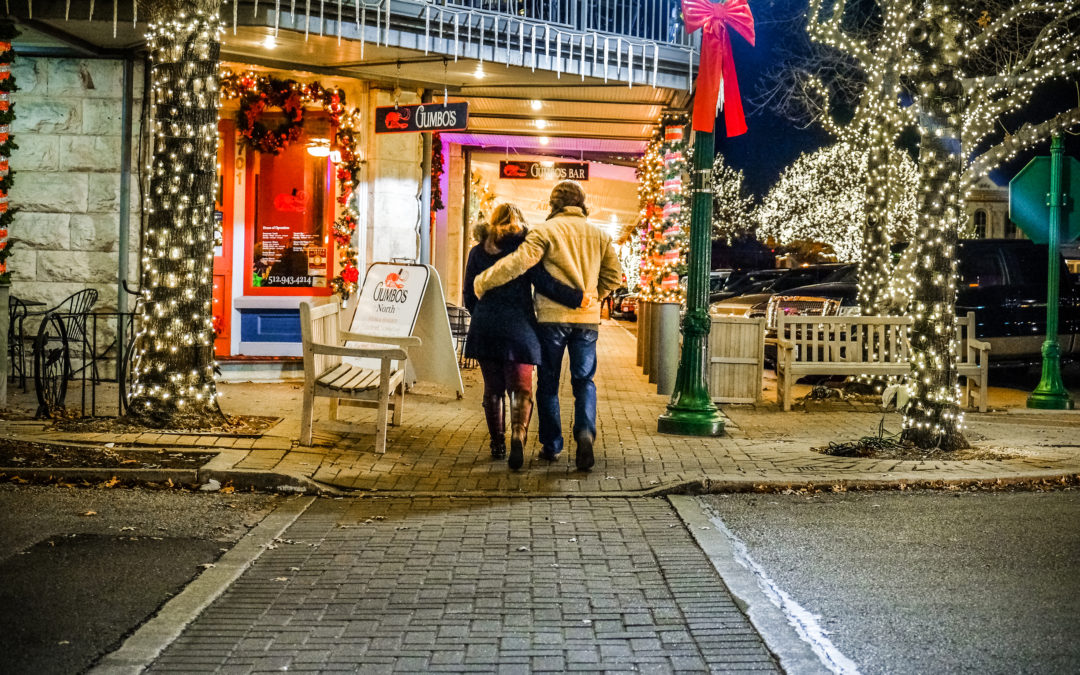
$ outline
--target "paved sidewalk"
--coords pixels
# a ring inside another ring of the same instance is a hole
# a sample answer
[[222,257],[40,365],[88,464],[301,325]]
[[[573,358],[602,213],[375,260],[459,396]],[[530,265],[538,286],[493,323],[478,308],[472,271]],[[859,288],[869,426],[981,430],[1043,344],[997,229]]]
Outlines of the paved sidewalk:
[[[723,406],[730,420],[723,438],[667,437],[656,432],[656,419],[667,403],[634,365],[635,339],[616,322],[604,322],[599,343],[597,465],[590,474],[574,471],[572,441],[560,461],[550,464],[536,458],[535,416],[524,469],[517,474],[489,459],[477,369],[463,370],[467,393],[461,401],[422,386],[406,397],[403,426],[391,429],[385,455],[373,453],[373,411],[345,408],[342,422],[327,422],[327,400],[317,400],[314,446],[298,446],[301,391],[298,384],[221,384],[223,409],[232,414],[278,415],[283,419],[260,436],[161,433],[85,434],[57,431],[41,421],[0,421],[0,433],[19,438],[154,448],[213,448],[221,452],[199,475],[246,486],[272,488],[281,485],[403,495],[589,495],[644,494],[681,489],[716,491],[807,486],[896,486],[937,485],[947,482],[988,482],[1070,478],[1080,475],[1080,412],[1007,409],[967,416],[969,440],[993,458],[979,460],[918,462],[832,457],[811,451],[812,447],[874,435],[882,422],[890,433],[899,430],[900,418],[896,413],[881,414],[873,404],[810,400],[791,412],[781,412],[768,391],[763,404]],[[568,382],[563,379],[563,428],[570,430],[572,407]],[[1016,402],[1015,392],[991,389],[991,406]]]
[[372,498],[317,501],[153,663],[148,672],[449,672],[506,673],[555,672],[779,672],[776,663],[668,502],[664,499],[584,498],[534,499]]

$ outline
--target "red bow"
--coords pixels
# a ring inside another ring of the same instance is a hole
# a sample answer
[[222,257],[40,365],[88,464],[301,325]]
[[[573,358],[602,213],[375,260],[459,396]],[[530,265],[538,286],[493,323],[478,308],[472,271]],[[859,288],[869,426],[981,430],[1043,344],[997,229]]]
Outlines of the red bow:
[[729,137],[744,134],[747,129],[737,82],[728,27],[732,28],[746,39],[753,46],[755,42],[754,20],[746,0],[729,0],[723,4],[702,0],[682,0],[682,9],[687,32],[691,33],[702,28],[702,45],[695,103],[693,113],[693,129],[706,132],[713,132],[715,124],[715,116],[721,77],[724,85],[724,105],[725,123]]

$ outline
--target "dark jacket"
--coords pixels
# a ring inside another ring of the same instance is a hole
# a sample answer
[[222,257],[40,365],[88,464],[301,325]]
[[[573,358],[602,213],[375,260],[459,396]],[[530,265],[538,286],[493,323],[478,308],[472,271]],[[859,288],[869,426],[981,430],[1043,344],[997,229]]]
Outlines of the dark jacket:
[[536,365],[540,363],[540,345],[536,333],[536,325],[532,290],[568,307],[579,307],[583,299],[583,291],[559,282],[538,263],[525,274],[487,292],[480,301],[473,291],[473,283],[476,276],[516,249],[524,239],[524,233],[500,242],[501,252],[495,255],[488,254],[480,243],[471,249],[466,266],[464,284],[465,307],[472,314],[464,355],[472,359],[502,360]]

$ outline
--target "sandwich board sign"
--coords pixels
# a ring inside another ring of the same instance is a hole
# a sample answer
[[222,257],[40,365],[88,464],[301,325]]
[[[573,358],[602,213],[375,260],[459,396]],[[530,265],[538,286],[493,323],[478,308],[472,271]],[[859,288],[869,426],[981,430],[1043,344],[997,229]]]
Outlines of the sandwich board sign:
[[[356,308],[349,331],[368,335],[394,337],[418,336],[422,342],[421,346],[410,348],[407,366],[407,377],[410,382],[420,381],[434,383],[454,390],[460,397],[464,392],[440,278],[434,267],[422,264],[387,262],[377,262],[369,265],[357,301]],[[345,358],[347,362],[366,367],[378,367],[377,361],[370,359]],[[356,346],[361,343],[348,342],[346,346]]]

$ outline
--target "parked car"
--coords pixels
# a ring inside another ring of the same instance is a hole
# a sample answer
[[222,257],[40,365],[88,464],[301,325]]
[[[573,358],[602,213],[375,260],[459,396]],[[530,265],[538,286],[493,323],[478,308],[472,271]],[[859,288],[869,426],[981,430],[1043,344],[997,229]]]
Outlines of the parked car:
[[[1003,239],[960,240],[958,248],[957,315],[975,312],[977,326],[975,335],[991,344],[990,361],[1000,364],[1036,363],[1041,359],[1041,347],[1045,340],[1047,284],[1047,248],[1025,240]],[[857,272],[844,277],[813,285],[790,289],[774,299],[773,323],[775,327],[775,312],[784,311],[790,315],[822,311],[822,305],[826,299],[837,303],[836,313],[857,313]],[[1070,274],[1063,259],[1060,264],[1059,339],[1063,355],[1080,356],[1080,282]]]
[[756,285],[748,292],[710,303],[710,313],[719,316],[765,316],[769,298],[778,293],[787,293],[789,289],[795,288],[829,279],[842,279],[858,267],[854,264],[823,264],[783,270],[785,273],[777,276],[767,283]]
[[636,320],[638,301],[638,293],[629,293],[621,296],[614,299],[611,311],[611,318],[631,319]]
[[721,290],[717,291],[710,291],[710,304],[728,298],[748,293],[755,292],[771,283],[777,279],[791,272],[788,268],[773,268],[771,269],[738,271],[729,276]]

